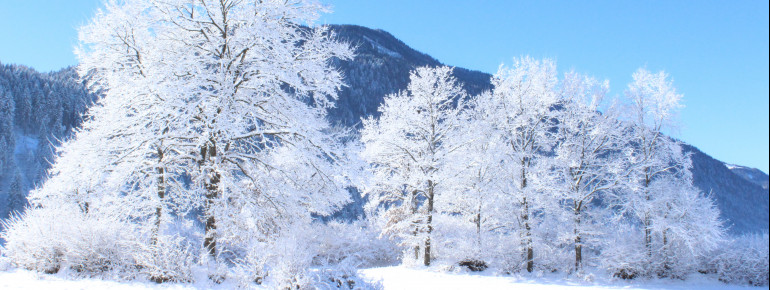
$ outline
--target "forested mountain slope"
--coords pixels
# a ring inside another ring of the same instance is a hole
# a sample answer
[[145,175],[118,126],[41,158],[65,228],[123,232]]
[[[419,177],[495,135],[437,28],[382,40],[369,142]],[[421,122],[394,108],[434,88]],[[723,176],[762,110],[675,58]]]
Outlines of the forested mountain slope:
[[[42,179],[52,157],[52,148],[82,122],[81,116],[95,98],[77,78],[73,68],[51,73],[39,73],[27,67],[15,65],[0,65],[0,174],[0,217],[6,217],[11,210],[21,210],[24,203],[23,195]],[[385,95],[405,89],[409,80],[409,71],[420,66],[437,66],[441,64],[438,60],[411,48],[387,32],[351,25],[334,25],[333,30],[339,38],[356,46],[356,58],[351,61],[342,61],[337,63],[343,72],[347,86],[340,92],[336,107],[331,109],[329,117],[333,122],[344,126],[360,128],[360,118],[377,114],[377,110]],[[729,169],[723,162],[716,160],[692,146],[685,147],[693,153],[693,172],[696,184],[700,189],[713,195],[732,233],[768,231],[768,190],[752,179],[741,171]],[[458,68],[453,72],[469,94],[476,94],[490,87],[490,74]],[[361,216],[363,200],[355,197],[354,203],[345,208],[337,217]]]
[[63,139],[68,137],[72,130],[81,124],[81,116],[93,102],[95,98],[78,79],[75,69],[71,67],[53,73],[40,73],[30,68],[20,65],[6,65],[0,63],[0,218],[7,217],[10,211],[22,209],[26,201],[25,196],[28,191],[41,181],[52,159],[54,147]]
[[[341,40],[349,43],[356,48],[356,58],[351,61],[343,61],[338,64],[345,76],[346,87],[340,92],[336,108],[332,109],[329,114],[332,121],[343,125],[359,127],[361,117],[373,115],[378,116],[377,109],[386,95],[405,89],[409,81],[409,72],[413,69],[420,66],[437,66],[442,64],[430,56],[414,50],[387,32],[353,25],[334,25],[333,30]],[[474,95],[484,90],[491,88],[490,80],[491,75],[481,72],[468,70],[463,68],[455,68],[454,73],[469,94]]]
[[769,182],[769,176],[765,173],[760,170],[755,168],[751,168],[738,165],[730,164],[725,164],[731,171],[744,178],[760,186],[766,190],[768,190]]
[[685,145],[685,150],[692,152],[692,156],[694,184],[703,191],[711,194],[715,197],[716,202],[732,233],[742,233],[768,230],[768,190],[738,174],[724,163],[702,152],[692,145]]

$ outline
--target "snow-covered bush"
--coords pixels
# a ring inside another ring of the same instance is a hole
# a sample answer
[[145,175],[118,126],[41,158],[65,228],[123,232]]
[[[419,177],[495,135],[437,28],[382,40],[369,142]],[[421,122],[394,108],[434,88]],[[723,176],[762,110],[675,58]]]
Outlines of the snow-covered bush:
[[486,236],[484,240],[484,249],[489,260],[488,263],[492,268],[497,268],[500,273],[508,274],[522,271],[526,265],[524,251],[517,232],[509,233],[503,233],[493,232]]
[[433,242],[436,246],[433,251],[435,259],[443,263],[456,264],[464,260],[485,260],[485,253],[481,250],[477,236],[475,225],[461,216],[454,216],[442,214],[436,215]]
[[602,249],[599,260],[599,267],[605,270],[611,276],[622,279],[631,279],[648,274],[647,261],[649,260],[647,256],[642,243],[643,239],[637,228],[629,225],[619,224],[613,234],[609,236],[604,248]]
[[243,256],[235,260],[231,276],[241,287],[248,287],[248,285],[257,284],[262,284],[267,276],[267,271],[266,266],[269,261],[270,256],[266,254],[268,251],[265,244],[256,244],[243,252]]
[[653,251],[649,253],[644,244],[644,236],[635,225],[625,225],[621,223],[615,232],[610,233],[603,243],[599,257],[599,267],[615,278],[626,279],[632,279],[640,277],[662,277],[683,279],[697,271],[703,253],[697,250],[693,250],[680,240],[673,238],[669,238],[667,244],[661,243],[662,237],[653,234]]
[[[538,230],[536,235],[533,238],[536,247],[535,256],[535,269],[545,272],[553,272],[570,273],[575,270],[575,246],[574,242],[575,238],[575,224],[571,217],[572,209],[567,209],[566,211],[552,210],[552,214],[540,218],[541,222],[535,225]],[[580,233],[582,241],[582,247],[583,264],[591,265],[592,261],[591,250],[595,243],[593,234],[591,230],[594,228],[591,216],[593,209],[584,206]]]
[[230,276],[236,280],[239,285],[246,287],[256,284],[278,289],[327,289],[331,288],[354,289],[376,289],[376,285],[370,284],[357,276],[357,269],[363,266],[385,265],[394,263],[397,257],[395,247],[390,242],[377,238],[378,233],[366,227],[364,222],[358,221],[349,224],[331,221],[327,224],[315,223],[308,225],[296,224],[283,230],[272,241],[258,240],[253,241],[250,247],[238,252]]
[[338,265],[323,267],[310,272],[309,276],[312,285],[311,289],[383,289],[382,285],[379,283],[372,283],[364,280],[357,275],[357,267],[348,263],[338,264]]
[[67,270],[76,275],[94,275],[112,273],[119,277],[131,276],[134,262],[130,253],[135,250],[132,246],[136,236],[133,225],[95,211],[86,214],[79,206],[72,204],[61,204],[49,207],[29,208],[23,213],[15,216],[3,222],[2,237],[6,242],[4,254],[18,267],[49,273],[55,273],[61,270]]
[[374,231],[365,226],[364,222],[359,221],[348,224],[337,222],[331,222],[327,224],[316,223],[303,227],[296,227],[277,240],[271,252],[276,255],[271,259],[268,277],[269,285],[284,288],[288,287],[302,289],[379,289],[378,285],[370,284],[357,276],[357,269],[363,266],[369,266],[389,264],[395,262],[395,248],[389,241],[380,239]]
[[394,242],[385,238],[379,237],[379,232],[364,221],[359,220],[349,223],[333,221],[324,224],[316,224],[315,227],[318,234],[316,238],[318,248],[316,254],[313,258],[313,264],[317,266],[340,264],[343,263],[361,268],[389,265],[392,265],[398,261],[398,249]]
[[133,253],[133,256],[136,261],[141,273],[146,275],[151,280],[158,282],[164,282],[168,281],[179,282],[189,282],[193,281],[193,274],[192,270],[195,265],[195,248],[189,241],[182,237],[177,235],[160,235],[157,240],[157,243],[153,245],[140,244],[137,252]]
[[724,242],[721,246],[710,255],[710,259],[705,259],[706,268],[700,271],[716,273],[720,280],[727,283],[736,283],[763,286],[768,286],[768,281],[769,257],[768,253],[770,246],[767,232],[766,234],[747,235],[741,236],[729,241]]

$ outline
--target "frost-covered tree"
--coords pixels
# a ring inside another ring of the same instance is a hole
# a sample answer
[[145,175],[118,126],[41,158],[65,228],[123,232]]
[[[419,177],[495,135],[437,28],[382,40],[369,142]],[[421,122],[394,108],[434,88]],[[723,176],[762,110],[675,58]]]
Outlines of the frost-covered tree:
[[[309,29],[300,25],[312,23],[318,16],[319,6],[302,1],[148,1],[110,4],[90,25],[84,28],[81,72],[98,74],[97,83],[121,96],[116,101],[126,104],[121,110],[132,120],[150,120],[132,125],[138,129],[125,135],[135,144],[144,143],[142,158],[153,157],[158,197],[163,197],[167,158],[172,157],[192,179],[194,186],[186,197],[191,204],[203,206],[205,214],[205,233],[204,246],[209,254],[216,255],[217,238],[238,239],[237,231],[247,229],[239,218],[258,221],[260,225],[310,219],[307,212],[327,213],[347,200],[340,189],[342,178],[334,165],[343,157],[324,120],[325,109],[330,107],[341,85],[340,74],[327,62],[332,58],[348,59],[352,54],[347,45],[333,40],[325,27]],[[223,208],[238,206],[247,217],[235,217]]]
[[595,235],[596,226],[588,225],[598,207],[592,202],[604,192],[617,190],[623,175],[623,160],[619,154],[624,144],[622,137],[622,129],[614,107],[604,108],[603,100],[609,88],[608,81],[599,82],[592,78],[582,76],[575,73],[568,73],[561,83],[561,95],[558,123],[558,136],[559,142],[554,160],[557,183],[556,194],[567,211],[568,223],[572,224],[572,240],[574,244],[575,269],[581,269],[583,261],[583,248],[589,235]]
[[[103,98],[89,111],[87,123],[77,132],[74,138],[58,149],[58,160],[49,173],[50,177],[44,186],[33,195],[35,199],[63,192],[73,197],[87,209],[91,200],[98,200],[105,194],[126,193],[125,197],[137,197],[133,202],[126,202],[133,209],[125,211],[138,218],[146,219],[153,225],[150,229],[154,244],[161,225],[161,214],[165,211],[166,196],[169,186],[168,177],[181,172],[182,163],[178,160],[171,162],[171,155],[177,156],[181,146],[169,146],[173,143],[180,145],[190,134],[181,134],[179,129],[186,126],[181,118],[174,121],[172,117],[180,100],[161,95],[158,89],[167,78],[161,77],[162,68],[154,67],[153,57],[157,57],[153,36],[150,30],[159,23],[148,2],[108,2],[104,11],[100,11],[90,23],[80,29],[81,47],[77,50],[81,63],[79,68],[81,76],[86,76],[95,91],[102,92]],[[171,130],[175,124],[178,128]]]
[[652,205],[651,220],[651,234],[658,239],[660,243],[652,243],[657,255],[654,266],[659,275],[681,277],[693,271],[696,264],[700,258],[717,248],[724,239],[724,230],[719,212],[712,198],[706,195],[693,186],[691,174],[687,172],[682,175],[667,175],[652,182],[650,187],[656,193],[651,200]]
[[452,75],[452,68],[446,67],[431,68],[421,67],[412,72],[407,90],[399,93],[387,96],[379,110],[382,114],[379,119],[371,118],[364,120],[361,138],[365,146],[362,156],[372,164],[372,181],[366,191],[370,198],[369,210],[378,210],[388,221],[384,229],[386,233],[393,233],[406,240],[408,245],[415,247],[423,245],[423,264],[430,265],[431,259],[431,235],[434,225],[433,220],[435,215],[439,210],[435,208],[436,200],[442,198],[450,189],[448,185],[457,174],[448,164],[453,163],[452,154],[465,143],[457,133],[460,125],[460,114],[465,96],[465,92]]
[[[488,245],[484,244],[486,233],[507,223],[509,214],[498,205],[507,198],[503,193],[506,175],[501,163],[500,146],[503,146],[500,137],[493,128],[487,117],[493,101],[491,93],[485,92],[470,99],[467,106],[463,111],[460,119],[462,123],[459,133],[466,137],[467,143],[457,149],[452,162],[448,164],[457,175],[450,184],[451,189],[441,201],[441,207],[445,211],[472,223],[475,229],[472,246],[469,253],[464,253],[466,257],[481,261],[489,255]],[[463,235],[462,239],[470,238]]]
[[640,68],[633,76],[633,81],[625,92],[625,96],[632,103],[626,110],[626,120],[628,128],[625,133],[628,137],[627,154],[630,166],[629,187],[631,192],[628,196],[625,207],[641,220],[644,233],[644,242],[648,256],[652,256],[652,205],[651,200],[656,193],[651,190],[651,184],[657,178],[670,174],[683,173],[684,168],[689,161],[689,157],[682,151],[680,143],[663,135],[664,131],[673,129],[677,112],[680,107],[681,94],[677,93],[666,73],[661,72],[654,74]]
[[555,63],[549,60],[540,61],[527,57],[515,60],[513,67],[501,67],[492,79],[494,88],[492,94],[493,101],[488,112],[488,121],[499,137],[502,144],[499,149],[502,155],[501,165],[506,172],[505,180],[509,183],[504,190],[511,198],[511,210],[519,229],[527,272],[531,272],[534,268],[533,215],[546,202],[542,202],[541,193],[549,186],[547,177],[543,177],[548,168],[546,154],[551,151],[555,143],[555,135],[552,129],[556,117],[554,107],[558,102],[556,68]]
[[[80,75],[87,76],[93,89],[103,92],[104,96],[88,115],[88,123],[58,150],[55,164],[46,183],[32,195],[36,205],[44,206],[62,201],[78,205],[84,216],[94,211],[107,212],[139,225],[140,234],[147,234],[151,245],[174,248],[178,239],[161,236],[166,213],[176,213],[178,217],[203,215],[203,249],[205,256],[217,257],[223,250],[239,253],[271,248],[257,245],[274,243],[295,227],[310,224],[312,214],[329,214],[347,201],[348,193],[344,187],[348,182],[343,170],[347,157],[339,138],[341,134],[327,123],[325,116],[342,84],[341,75],[331,64],[333,59],[350,59],[353,53],[347,44],[336,41],[326,27],[312,27],[322,7],[306,1],[113,1],[80,31]],[[266,249],[246,264],[253,264],[273,255]]]
[[690,154],[684,151],[680,142],[664,135],[664,132],[672,130],[675,124],[675,117],[683,95],[677,93],[667,75],[663,72],[653,74],[641,69],[633,74],[633,80],[625,93],[631,104],[627,110],[625,135],[629,137],[625,150],[628,166],[626,188],[621,196],[621,208],[640,223],[643,234],[643,243],[646,253],[645,270],[660,275],[682,275],[698,256],[716,247],[724,234],[718,211],[714,206],[712,199],[695,189],[692,183],[692,163]]

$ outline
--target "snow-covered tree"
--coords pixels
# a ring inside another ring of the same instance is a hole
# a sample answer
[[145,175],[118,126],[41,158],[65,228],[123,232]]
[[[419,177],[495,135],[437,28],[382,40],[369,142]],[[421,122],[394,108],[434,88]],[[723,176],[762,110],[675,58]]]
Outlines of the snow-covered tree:
[[555,143],[553,128],[556,115],[554,110],[558,100],[556,68],[555,63],[549,60],[540,61],[527,57],[515,60],[513,67],[507,68],[502,66],[492,79],[493,89],[492,95],[493,101],[488,111],[488,121],[499,136],[502,145],[499,149],[502,155],[501,165],[507,173],[505,177],[509,184],[504,189],[511,198],[511,209],[517,223],[525,258],[527,271],[534,271],[533,215],[545,202],[539,200],[544,189],[549,187],[548,178],[543,176],[548,170],[545,154],[551,151]]
[[644,243],[649,257],[652,255],[652,205],[651,200],[656,193],[651,190],[651,184],[656,178],[670,174],[683,173],[685,164],[689,162],[689,157],[682,151],[680,143],[665,136],[664,131],[673,129],[677,112],[680,107],[681,94],[677,93],[666,73],[661,72],[654,74],[640,68],[633,76],[633,82],[628,85],[625,96],[632,103],[626,110],[626,120],[628,128],[625,133],[628,137],[627,154],[631,170],[629,188],[632,193],[628,195],[625,208],[629,210],[641,220],[644,232]]
[[[327,28],[312,26],[322,7],[307,1],[140,1],[110,1],[80,33],[80,75],[87,76],[93,89],[103,92],[104,96],[88,115],[88,123],[61,147],[47,182],[33,194],[34,203],[42,207],[62,201],[78,205],[84,215],[96,209],[139,224],[139,234],[147,234],[151,245],[161,247],[178,244],[176,238],[160,236],[167,211],[182,217],[202,212],[204,229],[202,249],[206,256],[217,257],[223,247],[234,252],[268,249],[255,244],[273,242],[291,228],[311,223],[311,214],[329,214],[348,201],[347,178],[342,170],[348,155],[340,140],[341,131],[331,127],[325,119],[326,110],[331,107],[342,84],[341,75],[332,65],[332,59],[350,59],[353,53],[347,44],[336,41]],[[260,260],[272,254],[266,252],[259,255]]]
[[310,212],[327,213],[347,200],[340,189],[342,179],[334,167],[342,157],[333,136],[325,133],[330,127],[324,120],[325,111],[332,103],[341,84],[341,75],[327,62],[332,58],[349,59],[352,54],[347,45],[333,40],[325,27],[309,29],[300,25],[312,23],[318,16],[319,6],[302,1],[199,1],[135,1],[111,5],[83,30],[82,72],[98,74],[97,83],[121,96],[116,101],[126,104],[122,111],[131,121],[148,120],[134,125],[139,133],[127,133],[133,144],[146,143],[143,157],[153,156],[159,199],[163,196],[166,158],[170,155],[181,162],[185,173],[191,176],[195,186],[187,196],[193,204],[203,206],[206,218],[204,246],[211,255],[216,255],[216,240],[220,236],[232,239],[240,235],[235,233],[243,223],[236,220],[222,221],[233,228],[222,229],[216,220],[233,217],[222,209],[235,205],[262,224],[276,222],[272,217],[283,216],[283,223],[299,218],[308,221]]
[[623,176],[623,159],[618,154],[625,144],[622,140],[622,128],[613,107],[604,107],[603,100],[609,88],[608,81],[599,82],[594,79],[569,72],[561,83],[561,95],[558,123],[558,135],[559,141],[554,162],[557,182],[556,192],[567,211],[567,215],[572,226],[572,240],[574,244],[575,264],[576,271],[582,267],[583,259],[582,251],[588,237],[597,228],[589,224],[597,207],[592,202],[604,192],[616,190]]
[[688,173],[681,175],[667,175],[653,181],[650,186],[655,195],[651,199],[652,206],[651,219],[651,234],[658,239],[659,243],[653,242],[654,252],[658,255],[655,259],[654,268],[660,276],[669,276],[682,277],[688,273],[692,272],[699,259],[716,248],[724,239],[724,231],[719,211],[716,207],[712,198],[706,195],[692,185],[692,176]]
[[[501,186],[505,183],[506,176],[501,164],[500,146],[504,146],[487,118],[493,101],[490,91],[471,98],[460,116],[462,124],[459,134],[465,137],[467,143],[457,149],[452,162],[448,164],[457,175],[448,186],[452,189],[447,192],[446,197],[440,200],[441,208],[452,215],[472,223],[475,228],[472,246],[465,254],[467,258],[483,261],[490,253],[486,250],[488,245],[484,244],[486,233],[508,222],[509,213],[501,210],[499,204],[506,199]],[[470,239],[466,235],[462,239]]]
[[654,74],[640,68],[633,76],[633,80],[625,94],[631,102],[625,119],[627,126],[625,133],[629,138],[625,149],[628,166],[626,189],[621,198],[621,208],[640,222],[643,233],[647,270],[660,275],[680,275],[683,267],[694,260],[699,255],[714,248],[722,238],[723,230],[718,211],[713,204],[713,200],[693,187],[691,169],[692,163],[690,154],[684,151],[681,142],[664,135],[664,131],[671,131],[674,127],[677,110],[681,107],[680,103],[682,95],[677,93],[664,71]]
[[[182,172],[180,161],[172,162],[170,155],[180,156],[174,150],[180,150],[169,145],[174,140],[178,146],[184,140],[171,138],[170,134],[180,132],[169,127],[175,125],[181,128],[185,126],[179,118],[175,123],[171,118],[176,111],[171,104],[178,104],[179,100],[160,95],[157,88],[163,86],[162,70],[154,65],[152,57],[157,57],[153,36],[150,30],[159,23],[148,1],[125,2],[107,2],[105,10],[98,13],[91,23],[80,29],[81,46],[78,52],[81,61],[80,74],[87,77],[94,90],[102,92],[103,98],[89,111],[87,123],[77,132],[74,138],[59,148],[57,162],[49,172],[50,178],[32,197],[39,201],[44,197],[61,193],[75,197],[87,210],[90,200],[100,199],[100,195],[126,193],[125,197],[137,197],[133,202],[126,202],[132,210],[124,210],[135,217],[150,220],[153,244],[157,239],[169,184],[167,177]],[[179,134],[186,139],[190,134]]]
[[435,208],[436,200],[442,198],[451,187],[447,185],[457,174],[448,164],[454,162],[451,155],[466,142],[457,134],[460,123],[460,114],[466,94],[452,75],[452,68],[446,67],[429,68],[421,67],[412,72],[407,90],[399,93],[387,96],[379,110],[382,114],[379,119],[371,118],[364,120],[361,138],[365,146],[362,156],[372,164],[372,182],[366,190],[370,198],[369,211],[379,210],[388,222],[383,231],[397,235],[405,240],[407,245],[417,248],[421,243],[424,247],[423,264],[430,265],[431,260],[431,235],[434,226],[433,217],[439,210]]

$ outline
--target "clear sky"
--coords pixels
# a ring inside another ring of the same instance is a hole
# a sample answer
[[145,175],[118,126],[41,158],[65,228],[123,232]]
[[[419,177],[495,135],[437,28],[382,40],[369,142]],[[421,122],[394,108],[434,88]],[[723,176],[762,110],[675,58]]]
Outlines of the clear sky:
[[[637,68],[644,67],[652,71],[665,70],[671,75],[678,90],[685,95],[679,130],[674,135],[722,161],[758,168],[768,173],[768,112],[770,95],[769,86],[768,1],[715,1],[701,0],[661,1],[487,1],[483,0],[463,1],[394,0],[388,1],[353,0],[320,0],[333,7],[334,13],[326,15],[320,21],[330,24],[355,24],[388,31],[408,45],[432,56],[445,64],[494,73],[501,63],[510,63],[512,58],[523,55],[556,59],[561,71],[573,70],[611,81],[611,94],[621,94]],[[101,0],[0,0],[0,62],[24,64],[42,71],[54,70],[77,63],[71,50],[77,40],[75,28],[87,21]]]

